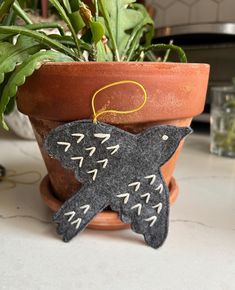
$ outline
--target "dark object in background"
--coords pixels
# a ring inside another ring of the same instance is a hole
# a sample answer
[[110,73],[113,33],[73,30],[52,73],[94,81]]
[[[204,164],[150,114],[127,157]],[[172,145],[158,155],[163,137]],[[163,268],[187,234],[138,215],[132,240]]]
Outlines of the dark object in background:
[[0,181],[1,183],[2,179],[6,174],[6,170],[4,166],[0,165]]
[[42,13],[42,17],[47,18],[48,14],[48,0],[41,0],[41,7]]

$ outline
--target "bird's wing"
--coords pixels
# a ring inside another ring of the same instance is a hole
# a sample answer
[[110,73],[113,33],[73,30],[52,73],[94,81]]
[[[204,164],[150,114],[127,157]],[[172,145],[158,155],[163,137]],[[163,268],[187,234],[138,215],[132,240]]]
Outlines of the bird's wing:
[[136,145],[135,136],[112,126],[103,123],[93,124],[92,121],[75,121],[61,126],[51,131],[44,141],[45,148],[51,157],[59,160],[63,167],[73,170],[77,179],[83,184],[82,188],[70,199],[66,201],[54,217],[54,221],[58,224],[57,232],[63,236],[63,241],[68,241],[85,228],[94,216],[108,206],[111,194],[112,183],[117,181],[117,175],[122,169],[123,159],[125,163],[132,150]]
[[77,179],[82,183],[88,182],[91,183],[98,180],[104,181],[110,170],[114,170],[117,166],[116,165],[129,154],[135,141],[135,136],[127,132],[121,130],[113,126],[102,123],[95,124],[90,120],[83,120],[69,123],[58,127],[52,130],[46,138],[44,144],[45,148],[51,157],[59,160],[63,167],[73,170]]
[[119,192],[112,196],[111,208],[120,213],[120,217],[123,222],[130,224],[132,229],[136,232],[144,235],[147,244],[154,248],[161,246],[167,236],[168,228],[169,204],[169,194],[167,186],[165,184],[159,171],[154,172],[149,168],[144,168],[143,166],[142,171],[136,170],[136,178],[134,179],[131,173],[132,178],[125,183],[127,184],[122,184],[122,192]]

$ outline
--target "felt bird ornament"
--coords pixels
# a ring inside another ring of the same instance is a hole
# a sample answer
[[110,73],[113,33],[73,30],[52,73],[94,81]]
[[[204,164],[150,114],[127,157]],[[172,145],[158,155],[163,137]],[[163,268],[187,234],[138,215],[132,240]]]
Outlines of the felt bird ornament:
[[113,210],[118,212],[122,221],[131,225],[132,230],[143,235],[147,244],[154,248],[161,246],[166,238],[168,230],[169,204],[169,192],[161,174],[160,167],[169,160],[177,148],[181,140],[192,131],[189,127],[178,127],[166,125],[152,127],[143,132],[136,135],[107,124],[99,122],[95,124],[90,120],[83,120],[69,123],[52,130],[46,138],[44,144],[46,149],[51,157],[59,160],[64,168],[73,170],[76,178],[82,185],[78,192],[65,202],[58,212],[54,216],[54,220],[58,225],[57,230],[66,243],[85,228],[96,215],[108,206]]

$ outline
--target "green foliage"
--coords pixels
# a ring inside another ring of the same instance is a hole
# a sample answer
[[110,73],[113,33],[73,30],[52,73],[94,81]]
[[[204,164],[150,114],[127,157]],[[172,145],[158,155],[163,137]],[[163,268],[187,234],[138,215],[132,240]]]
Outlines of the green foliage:
[[0,4],[0,23],[9,11],[11,7],[13,4],[14,0],[4,0],[6,1],[1,1]]
[[[47,61],[140,61],[148,59],[154,60],[156,59],[152,51],[154,49],[163,49],[167,51],[167,57],[170,50],[176,51],[179,55],[181,61],[186,63],[186,57],[183,50],[173,45],[159,45],[151,46],[151,42],[154,30],[154,24],[148,13],[143,5],[135,3],[137,0],[93,0],[93,6],[89,7],[79,0],[50,0],[50,4],[54,7],[61,19],[65,24],[64,28],[56,22],[44,23],[34,23],[22,7],[34,3],[30,0],[0,0],[0,115],[0,121],[6,128],[3,115],[9,104],[15,97],[18,87],[24,83],[26,78]],[[17,18],[21,18],[24,24],[16,25],[15,22]],[[58,34],[53,33],[57,28]],[[54,29],[52,33],[47,29]],[[65,27],[67,25],[67,32],[65,33]]]
[[6,130],[8,128],[4,122],[3,114],[11,98],[15,96],[17,92],[19,86],[25,83],[26,77],[32,75],[34,71],[40,68],[43,63],[50,61],[58,62],[67,61],[72,61],[72,59],[65,55],[58,52],[50,51],[40,51],[30,56],[20,65],[16,69],[11,75],[9,79],[2,92],[1,100],[0,113],[0,120]]

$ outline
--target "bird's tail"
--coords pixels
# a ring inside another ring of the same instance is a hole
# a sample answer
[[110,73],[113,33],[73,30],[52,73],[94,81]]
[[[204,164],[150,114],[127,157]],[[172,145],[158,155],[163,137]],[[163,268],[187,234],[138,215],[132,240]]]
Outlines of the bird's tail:
[[70,241],[73,237],[84,229],[98,212],[102,211],[107,205],[106,199],[103,195],[98,193],[94,190],[92,186],[87,187],[83,186],[75,195],[65,202],[58,212],[53,216],[53,221],[58,224],[57,231],[59,235],[62,235],[64,241],[66,242]]

